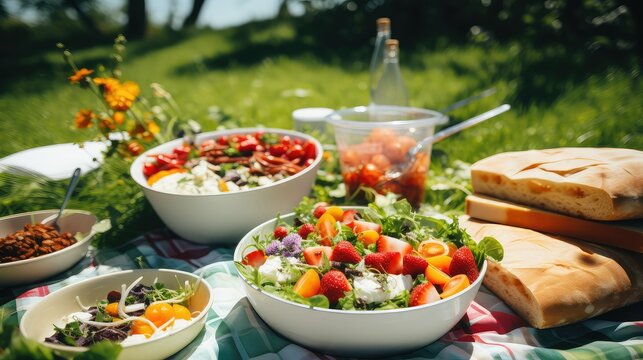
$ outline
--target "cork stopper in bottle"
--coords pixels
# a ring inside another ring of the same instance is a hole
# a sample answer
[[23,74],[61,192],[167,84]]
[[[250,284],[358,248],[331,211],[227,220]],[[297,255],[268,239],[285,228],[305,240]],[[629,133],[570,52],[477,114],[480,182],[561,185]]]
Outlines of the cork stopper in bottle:
[[383,31],[390,31],[390,19],[388,18],[379,18],[376,20],[378,32]]

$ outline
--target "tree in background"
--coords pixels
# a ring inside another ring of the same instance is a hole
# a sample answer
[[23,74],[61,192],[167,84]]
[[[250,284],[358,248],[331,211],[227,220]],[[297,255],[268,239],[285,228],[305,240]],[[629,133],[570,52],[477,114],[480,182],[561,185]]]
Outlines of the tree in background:
[[96,4],[95,0],[20,0],[20,7],[24,9],[31,8],[36,10],[43,15],[50,21],[59,18],[67,17],[66,12],[68,10],[72,10],[77,17],[79,21],[88,32],[94,35],[101,35],[101,32],[90,12],[95,9]]
[[126,27],[126,33],[128,37],[132,39],[145,37],[147,30],[147,17],[145,0],[128,0],[127,7],[128,21]]
[[205,2],[205,0],[193,0],[192,6],[191,10],[189,14],[185,19],[182,26],[183,29],[194,27],[198,18],[199,15]]

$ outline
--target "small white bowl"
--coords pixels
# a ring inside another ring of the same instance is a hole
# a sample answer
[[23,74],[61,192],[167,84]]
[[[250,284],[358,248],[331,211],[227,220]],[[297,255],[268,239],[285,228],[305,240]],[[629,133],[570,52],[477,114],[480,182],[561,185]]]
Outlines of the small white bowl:
[[[402,309],[373,311],[339,310],[311,307],[286,300],[272,294],[262,291],[240,274],[242,279],[247,297],[256,312],[272,329],[294,342],[311,349],[332,355],[366,357],[380,357],[406,353],[422,347],[439,339],[458,323],[475,297],[482,283],[487,267],[486,260],[478,279],[465,290],[453,296],[430,304]],[[235,249],[234,260],[241,261],[244,250],[253,243],[253,236],[272,232],[276,223],[276,218],[262,224],[253,229],[243,238]],[[281,220],[291,223],[295,217],[293,213],[281,217]]]
[[[70,314],[81,310],[75,300],[77,295],[81,303],[86,305],[95,304],[99,301],[106,298],[109,291],[115,290],[120,291],[122,284],[130,284],[139,277],[143,275],[142,284],[149,285],[156,279],[170,289],[175,288],[178,284],[182,284],[187,280],[196,285],[199,276],[182,271],[167,269],[145,269],[141,270],[129,270],[104,275],[89,279],[67,286],[48,295],[38,303],[29,308],[22,318],[20,324],[20,330],[23,336],[35,340],[63,356],[76,356],[88,349],[84,347],[76,347],[47,343],[43,340],[54,333],[54,325],[63,326],[62,318]],[[200,314],[193,319],[191,324],[186,327],[158,338],[149,340],[143,343],[124,345],[118,360],[133,359],[138,360],[164,359],[179,351],[190,343],[199,333],[203,328],[213,300],[211,287],[204,281],[200,281],[195,294],[190,298],[188,308],[193,312],[199,310]]]
[[139,156],[133,163],[130,170],[131,176],[142,189],[146,197],[165,225],[181,237],[194,242],[208,244],[236,244],[243,235],[258,223],[272,218],[275,214],[288,212],[310,193],[323,153],[322,146],[315,138],[299,132],[267,128],[243,128],[237,129],[204,133],[197,136],[196,144],[208,139],[215,138],[225,135],[246,134],[260,131],[282,135],[287,135],[292,138],[313,142],[317,148],[317,155],[313,164],[296,174],[271,184],[241,191],[207,195],[195,195],[175,194],[156,190],[148,185],[142,170],[150,155],[169,152],[182,143],[182,139],[174,140],[151,149]]
[[[37,282],[57,274],[66,270],[83,258],[87,252],[93,234],[91,230],[96,221],[96,217],[88,212],[77,210],[66,210],[59,222],[62,232],[69,232],[73,235],[80,233],[86,235],[71,246],[52,253],[29,259],[0,264],[0,287],[8,287]],[[33,224],[38,223],[50,216],[56,214],[59,210],[43,210],[17,214],[0,218],[0,237],[4,237],[24,228],[24,224]]]

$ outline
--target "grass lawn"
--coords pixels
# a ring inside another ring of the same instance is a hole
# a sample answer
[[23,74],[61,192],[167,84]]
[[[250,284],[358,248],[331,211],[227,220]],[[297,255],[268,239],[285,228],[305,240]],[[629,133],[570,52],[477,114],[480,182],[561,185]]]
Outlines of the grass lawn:
[[[433,156],[431,185],[453,179],[450,169],[458,159],[469,163],[489,155],[504,151],[565,146],[601,146],[643,149],[643,82],[640,75],[640,62],[636,59],[597,56],[553,45],[546,48],[532,48],[518,42],[507,44],[456,44],[406,50],[402,41],[401,63],[412,105],[437,109],[490,87],[498,89],[495,95],[450,114],[453,121],[459,121],[506,102],[514,106],[511,112],[437,144]],[[304,46],[289,22],[267,22],[218,32],[204,31],[130,43],[123,68],[124,79],[138,81],[144,93],[150,93],[149,84],[157,81],[172,93],[185,114],[201,122],[205,130],[216,129],[217,121],[209,115],[215,105],[242,126],[263,125],[273,127],[292,128],[290,113],[296,108],[314,106],[337,108],[366,104],[368,100],[367,84],[370,49],[366,47],[356,49]],[[79,141],[92,138],[97,133],[72,129],[73,116],[79,108],[96,106],[91,93],[69,85],[65,78],[71,73],[53,45],[52,50],[15,60],[8,79],[0,86],[0,157],[31,147],[60,142]],[[134,184],[126,176],[128,164],[113,160],[106,163],[105,170],[85,176],[69,206],[93,211],[102,216],[119,217],[118,236],[128,236],[161,224]],[[0,181],[0,215],[58,206],[67,182],[51,184],[42,180],[1,176]],[[73,52],[79,66],[91,67],[107,62],[112,47],[108,43]],[[457,196],[441,209],[459,209],[462,205],[462,196]],[[429,190],[426,201],[438,203],[448,199]]]

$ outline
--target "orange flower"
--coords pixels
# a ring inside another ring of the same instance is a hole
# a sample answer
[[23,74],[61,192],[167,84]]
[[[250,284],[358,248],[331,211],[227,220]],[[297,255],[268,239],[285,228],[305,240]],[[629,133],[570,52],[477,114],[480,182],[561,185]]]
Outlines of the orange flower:
[[78,128],[88,128],[93,126],[93,120],[95,116],[92,110],[88,109],[81,109],[76,113],[75,118],[75,126]]
[[122,112],[115,112],[113,116],[113,120],[119,125],[123,124],[125,117],[124,113]]
[[147,122],[147,127],[148,131],[152,134],[158,134],[160,131],[160,127],[153,121],[151,120]]
[[98,77],[93,79],[94,84],[98,86],[100,88],[105,92],[110,92],[119,87],[120,83],[117,79],[111,78],[106,78]]
[[127,148],[131,155],[136,156],[143,152],[144,148],[137,142],[135,141],[133,141],[128,143]]
[[106,131],[108,130],[111,131],[116,129],[116,125],[114,123],[112,119],[108,118],[104,118],[99,121],[98,125],[101,130],[105,132]]
[[93,73],[95,71],[84,68],[80,68],[82,69],[77,70],[73,75],[68,78],[71,84],[76,84],[83,80],[89,75]]
[[113,110],[120,111],[125,111],[129,109],[140,93],[140,88],[136,83],[128,81],[115,87],[104,93],[104,97],[108,104]]

